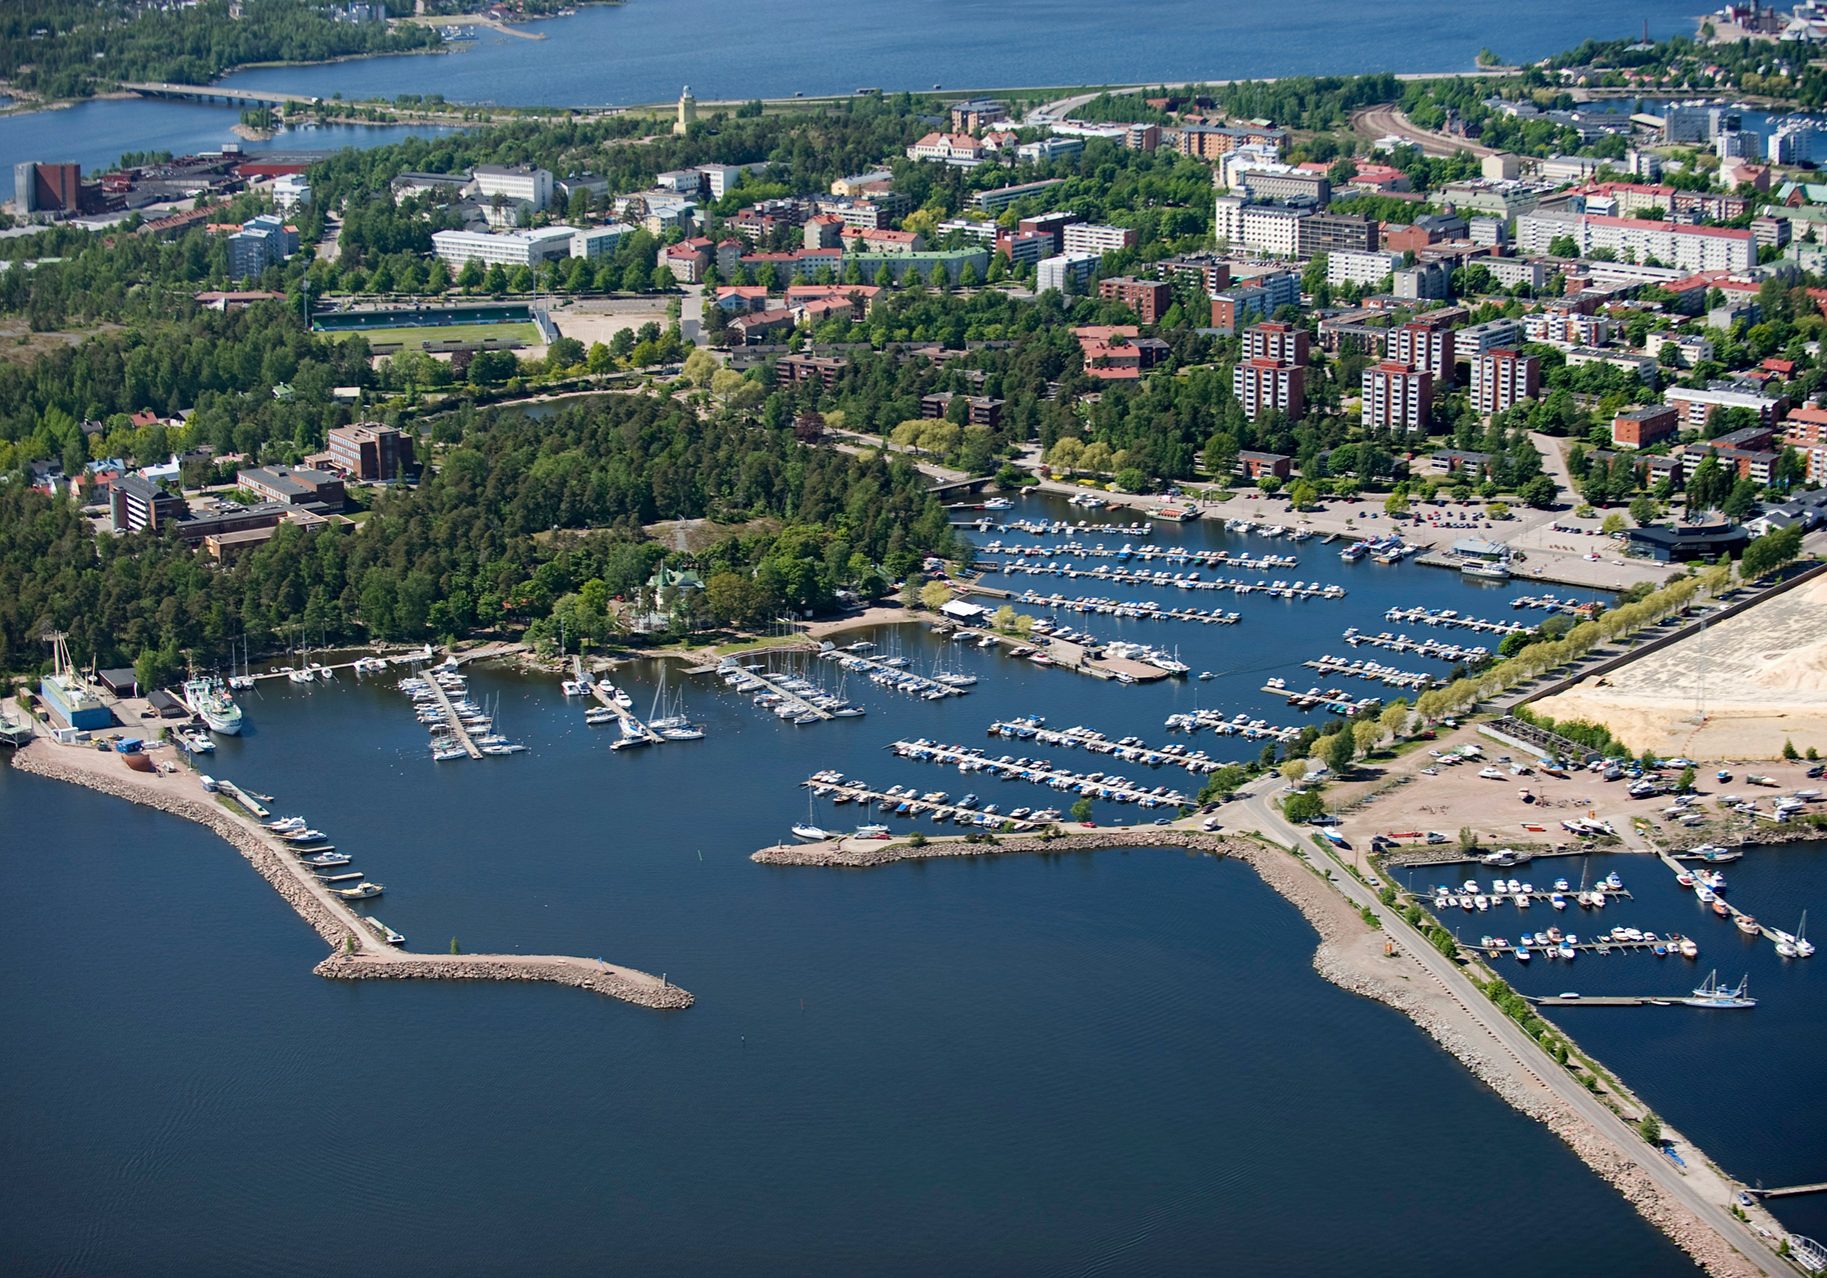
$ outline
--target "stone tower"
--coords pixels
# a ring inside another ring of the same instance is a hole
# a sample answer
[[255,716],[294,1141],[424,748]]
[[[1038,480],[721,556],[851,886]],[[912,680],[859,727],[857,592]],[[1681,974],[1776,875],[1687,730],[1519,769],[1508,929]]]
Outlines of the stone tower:
[[677,117],[672,130],[674,134],[683,135],[687,133],[691,124],[697,120],[695,100],[688,85],[683,87],[677,108]]

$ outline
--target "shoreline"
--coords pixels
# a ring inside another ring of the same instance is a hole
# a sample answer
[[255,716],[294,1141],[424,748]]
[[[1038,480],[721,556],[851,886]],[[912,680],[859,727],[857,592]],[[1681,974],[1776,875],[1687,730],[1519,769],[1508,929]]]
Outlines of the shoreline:
[[[1349,992],[1384,1004],[1407,1018],[1511,1107],[1547,1128],[1642,1217],[1715,1278],[1750,1278],[1766,1272],[1662,1189],[1621,1147],[1551,1093],[1539,1071],[1550,1060],[1531,1061],[1504,1055],[1494,1037],[1482,1031],[1458,997],[1395,947],[1393,954],[1376,942],[1385,929],[1371,927],[1330,883],[1331,870],[1264,841],[1169,827],[1126,827],[1045,838],[1012,835],[992,843],[964,843],[959,836],[941,836],[922,846],[846,839],[828,843],[771,845],[751,854],[751,861],[769,866],[868,869],[909,861],[1028,854],[1073,854],[1119,849],[1180,849],[1241,860],[1299,912],[1319,937],[1310,963],[1322,978]],[[1700,1149],[1664,1121],[1664,1136],[1698,1156]],[[1625,1089],[1618,1098],[1646,1109]],[[1709,1158],[1702,1161],[1725,1181]],[[1553,1030],[1573,1042],[1557,1024]]]
[[312,971],[320,977],[346,980],[381,979],[526,980],[569,985],[643,1007],[671,1011],[693,1005],[691,993],[643,971],[574,956],[479,954],[438,955],[400,950],[386,945],[357,915],[265,837],[263,826],[230,810],[225,803],[181,793],[177,783],[195,778],[192,772],[142,774],[125,768],[115,756],[80,747],[57,746],[41,739],[13,751],[12,766],[25,773],[82,786],[200,824],[235,848],[332,950]]

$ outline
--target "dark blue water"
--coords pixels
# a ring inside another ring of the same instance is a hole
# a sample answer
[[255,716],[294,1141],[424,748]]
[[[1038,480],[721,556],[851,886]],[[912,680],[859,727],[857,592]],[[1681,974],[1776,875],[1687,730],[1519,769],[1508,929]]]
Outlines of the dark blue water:
[[861,86],[922,90],[939,81],[951,87],[1161,82],[1282,75],[1468,70],[1482,47],[1514,60],[1534,60],[1592,37],[1635,36],[1646,19],[1653,37],[1694,32],[1692,5],[1678,0],[1650,0],[1625,12],[1598,12],[1569,0],[1531,4],[1526,24],[1501,0],[1476,0],[1445,6],[1412,0],[1376,7],[1321,0],[1267,8],[1169,0],[1149,5],[1143,22],[1131,7],[1081,0],[994,4],[981,0],[944,0],[900,10],[878,6],[834,7],[803,0],[782,0],[759,10],[738,0],[634,0],[622,7],[586,7],[575,16],[528,26],[550,38],[536,42],[486,31],[467,49],[443,58],[403,56],[314,67],[253,69],[227,77],[233,86],[351,97],[437,92],[450,99],[520,105],[613,105],[671,100],[685,83],[707,100],[847,93]]
[[283,130],[267,141],[245,141],[230,132],[239,119],[238,109],[179,102],[110,99],[84,102],[65,109],[0,116],[0,198],[12,199],[13,165],[23,161],[78,162],[86,174],[106,168],[129,151],[168,151],[175,155],[201,153],[234,143],[250,153],[271,150],[335,151],[347,147],[368,148],[451,130],[428,127],[338,125]]
[[[1731,984],[1748,975],[1755,1009],[1726,1011],[1668,1007],[1550,1009],[1549,1014],[1729,1171],[1751,1183],[1773,1186],[1820,1181],[1827,1142],[1827,1116],[1814,1100],[1827,1086],[1827,1064],[1817,1046],[1827,1039],[1827,972],[1815,968],[1820,959],[1784,960],[1767,940],[1747,936],[1697,902],[1658,860],[1620,856],[1594,860],[1594,874],[1617,869],[1635,898],[1602,911],[1529,912],[1530,930],[1545,930],[1552,922],[1584,933],[1621,925],[1694,937],[1701,950],[1695,961],[1641,954],[1583,955],[1571,965],[1501,961],[1495,965],[1519,991],[1537,995],[1563,992],[1683,997],[1712,971]],[[1804,909],[1812,909],[1811,924],[1827,915],[1827,843],[1804,843],[1750,850],[1741,861],[1721,868],[1728,881],[1727,898],[1765,923],[1793,932]],[[1514,909],[1479,918],[1478,933],[1502,932],[1514,939]],[[1577,879],[1578,861],[1532,864],[1536,884],[1560,874]],[[1816,1204],[1795,1199],[1772,1205],[1784,1220]],[[1417,882],[1435,882],[1417,871]]]
[[[709,686],[690,691],[711,739],[615,756],[548,679],[478,671],[474,692],[500,698],[502,727],[534,748],[520,757],[434,765],[403,697],[385,683],[268,687],[246,703],[250,727],[207,765],[308,815],[389,890],[376,911],[420,948],[598,954],[666,974],[699,996],[689,1012],[665,1016],[551,987],[335,984],[308,974],[323,945],[230,849],[195,826],[59,784],[0,771],[10,856],[0,860],[0,949],[8,990],[0,1172],[13,1187],[0,1214],[0,1250],[15,1272],[85,1274],[402,1272],[1127,1273],[1241,1273],[1526,1275],[1571,1258],[1619,1275],[1689,1272],[1680,1257],[1549,1135],[1500,1103],[1397,1014],[1339,991],[1311,973],[1312,931],[1242,865],[1159,851],[900,866],[866,874],[763,869],[746,856],[804,812],[795,782],[819,765],[940,786],[950,779],[878,752],[898,732],[976,737],[987,718],[1019,706],[1144,726],[1188,694],[1165,686],[1119,688],[974,652],[987,676],[975,695],[931,706],[865,687],[869,718],[794,729]],[[1319,646],[1383,594],[1471,596],[1451,575],[1410,568],[1346,574],[1348,603],[1258,610],[1238,629],[1201,629],[1202,660]],[[1463,1229],[1488,1215],[1494,1166],[1554,1231]]]

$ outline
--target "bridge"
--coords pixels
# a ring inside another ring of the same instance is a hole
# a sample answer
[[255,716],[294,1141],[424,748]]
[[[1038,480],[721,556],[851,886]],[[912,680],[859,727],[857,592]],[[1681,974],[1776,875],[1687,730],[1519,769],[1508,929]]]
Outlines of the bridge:
[[160,98],[239,106],[319,105],[324,100],[317,97],[273,91],[258,91],[160,82],[156,83],[123,83],[120,88],[143,97]]
[[950,493],[975,491],[993,482],[994,476],[985,476],[934,483],[928,490],[931,494],[942,495]]

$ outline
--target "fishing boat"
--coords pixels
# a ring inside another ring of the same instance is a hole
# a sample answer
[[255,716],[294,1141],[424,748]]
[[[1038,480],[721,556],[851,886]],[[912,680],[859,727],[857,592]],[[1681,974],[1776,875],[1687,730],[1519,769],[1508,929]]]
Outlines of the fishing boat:
[[337,895],[346,900],[352,901],[375,898],[381,895],[384,891],[383,886],[365,880],[351,888],[335,890]]
[[183,699],[187,707],[213,731],[228,735],[239,734],[242,726],[242,712],[220,681],[206,678],[194,678],[182,685]]
[[1716,968],[1703,983],[1693,991],[1692,996],[1677,1000],[1683,1004],[1696,1007],[1726,1009],[1749,1008],[1756,1006],[1756,1000],[1747,996],[1748,976],[1742,979],[1736,988],[1725,987],[1718,981]]

